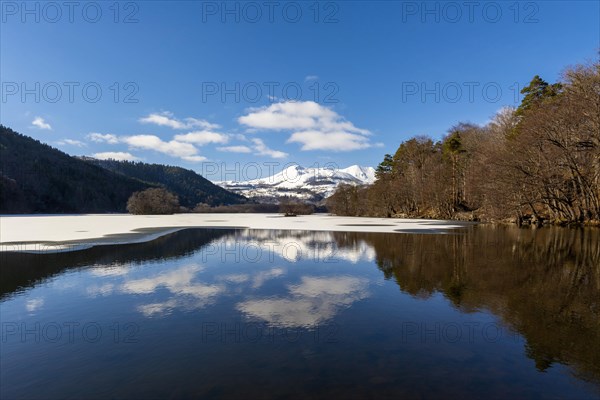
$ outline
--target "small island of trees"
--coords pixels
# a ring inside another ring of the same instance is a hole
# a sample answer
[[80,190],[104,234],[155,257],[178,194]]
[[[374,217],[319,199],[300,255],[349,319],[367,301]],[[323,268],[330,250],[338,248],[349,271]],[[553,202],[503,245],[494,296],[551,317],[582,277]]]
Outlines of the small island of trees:
[[142,215],[158,215],[173,214],[180,211],[179,201],[177,196],[163,188],[151,188],[145,190],[136,192],[132,194],[127,203],[127,209],[131,214]]

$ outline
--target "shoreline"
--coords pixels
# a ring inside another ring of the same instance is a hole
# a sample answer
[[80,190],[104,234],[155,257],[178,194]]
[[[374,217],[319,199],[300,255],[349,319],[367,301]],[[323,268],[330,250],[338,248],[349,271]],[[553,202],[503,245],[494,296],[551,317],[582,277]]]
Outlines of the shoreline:
[[285,217],[279,214],[200,214],[149,215],[112,214],[52,215],[0,215],[0,252],[43,253],[65,252],[82,250],[96,246],[147,242],[180,230],[193,228],[218,229],[239,229],[354,232],[385,233],[444,234],[474,225],[468,222],[425,219],[397,219],[362,217],[343,217],[326,214],[317,214],[292,217]]

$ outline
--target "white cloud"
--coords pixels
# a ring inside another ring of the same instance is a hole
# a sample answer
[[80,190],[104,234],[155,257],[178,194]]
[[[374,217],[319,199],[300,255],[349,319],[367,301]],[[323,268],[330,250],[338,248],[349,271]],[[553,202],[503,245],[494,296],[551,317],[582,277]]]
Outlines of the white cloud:
[[91,133],[87,135],[87,138],[94,142],[103,143],[115,144],[119,142],[119,140],[117,136],[113,134],[112,134]]
[[252,149],[247,146],[241,145],[236,145],[238,146],[233,146],[217,147],[217,150],[224,152],[243,153],[251,153]]
[[123,137],[119,140],[134,148],[152,150],[172,156],[181,158],[187,161],[196,162],[206,161],[206,158],[197,154],[197,148],[191,144],[173,140],[166,142],[154,135],[136,135],[132,136]]
[[77,147],[84,147],[88,146],[84,143],[80,141],[71,139],[64,139],[56,143],[59,145],[69,145]]
[[298,101],[288,101],[284,102],[275,103],[271,105],[251,110],[249,114],[238,118],[238,122],[251,128],[257,129],[274,130],[299,130],[316,129],[325,131],[342,130],[368,135],[369,131],[355,127],[351,122],[345,120],[338,114],[332,110],[317,103],[312,101],[296,102]]
[[283,102],[275,103],[269,106],[252,109],[250,113],[244,116],[238,118],[238,122],[251,128],[257,129],[274,130],[307,129],[316,127],[317,119],[325,116],[326,111],[331,111],[323,108],[315,102],[308,102]]
[[[156,151],[170,156],[177,157],[190,162],[199,162],[206,161],[207,158],[198,154],[198,150],[192,143],[200,144],[213,143],[223,143],[227,141],[228,137],[222,134],[207,131],[189,132],[184,135],[176,135],[174,140],[164,141],[157,136],[146,134],[120,137],[113,134],[90,133],[86,136],[93,142],[113,144],[122,143],[128,144],[132,148]],[[111,158],[117,160],[136,160],[138,158],[127,152],[105,152],[93,154],[94,158],[105,159]]]
[[290,143],[302,143],[302,150],[318,150],[349,151],[373,147],[369,139],[370,131],[356,127],[352,122],[348,121],[331,109],[312,101],[297,102],[293,100],[253,109],[246,115],[238,118],[238,122],[246,126],[252,131],[258,130],[287,131],[293,132],[288,141]]
[[197,155],[195,156],[186,156],[180,157],[183,159],[190,162],[202,162],[207,160],[207,158],[203,156]]
[[199,145],[203,145],[211,143],[217,143],[222,144],[227,143],[229,139],[227,135],[210,131],[204,130],[202,131],[198,131],[190,132],[186,134],[175,135],[174,140],[182,142],[191,143]]
[[268,156],[272,158],[284,158],[288,156],[288,154],[284,152],[276,150],[271,149],[265,145],[263,141],[259,138],[255,138],[250,140],[254,143],[254,150],[256,151],[255,155],[264,156]]
[[128,152],[99,152],[101,153],[96,153],[91,156],[95,158],[101,160],[106,160],[111,159],[119,161],[132,161],[139,160],[139,158],[135,156]]
[[37,116],[36,116],[32,122],[32,125],[40,129],[47,130],[52,130],[52,129],[51,125],[44,120],[44,118]]
[[176,119],[171,112],[166,111],[161,113],[153,113],[145,117],[139,119],[139,122],[143,123],[169,127],[173,129],[191,129],[195,128],[212,129],[216,129],[220,127],[219,125],[211,123],[205,120],[193,118],[186,118],[183,120]]
[[302,144],[301,150],[319,150],[342,151],[349,151],[363,149],[373,146],[371,145],[368,137],[361,135],[343,131],[329,132],[324,132],[316,130],[308,130],[306,131],[296,132],[291,135],[287,142],[290,143],[298,143]]

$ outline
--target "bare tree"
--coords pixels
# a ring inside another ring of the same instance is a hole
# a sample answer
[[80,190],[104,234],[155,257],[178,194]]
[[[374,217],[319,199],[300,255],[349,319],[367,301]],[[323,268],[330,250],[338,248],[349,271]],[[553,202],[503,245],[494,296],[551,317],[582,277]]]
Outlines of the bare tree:
[[127,210],[132,214],[141,214],[145,215],[150,214],[172,214],[178,212],[180,208],[178,199],[175,195],[163,188],[152,188],[142,191],[133,193],[127,203]]
[[416,137],[401,143],[393,157],[387,153],[377,170],[377,181],[368,188],[341,186],[327,203],[333,213],[345,215],[395,216],[414,217],[530,220],[538,222],[549,220],[556,223],[600,222],[600,62],[587,65],[580,65],[567,69],[563,74],[561,82],[549,84],[536,75],[523,92],[526,96],[519,108],[502,108],[485,127],[463,122],[451,127],[447,136],[437,143],[426,137]]
[[314,212],[314,208],[312,205],[300,202],[299,200],[291,199],[285,199],[280,202],[280,207],[279,205],[280,212],[287,216],[306,215],[312,214]]

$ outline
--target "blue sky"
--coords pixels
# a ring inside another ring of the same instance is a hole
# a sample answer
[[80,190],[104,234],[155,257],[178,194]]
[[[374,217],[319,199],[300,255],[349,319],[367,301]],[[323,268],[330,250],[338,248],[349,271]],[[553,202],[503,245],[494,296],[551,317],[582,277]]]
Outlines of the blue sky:
[[244,172],[244,165],[259,165],[262,176],[293,162],[306,166],[378,165],[385,153],[393,153],[401,141],[423,133],[439,139],[451,125],[463,120],[483,124],[501,107],[519,104],[516,94],[536,73],[549,81],[555,81],[566,66],[597,58],[600,45],[600,10],[598,1],[478,2],[325,1],[271,2],[171,1],[77,2],[72,7],[61,2],[1,2],[0,65],[2,92],[0,119],[3,124],[74,155],[109,156],[178,165],[201,172],[214,180],[223,179],[224,171],[237,171],[235,178],[255,178],[257,168]]

